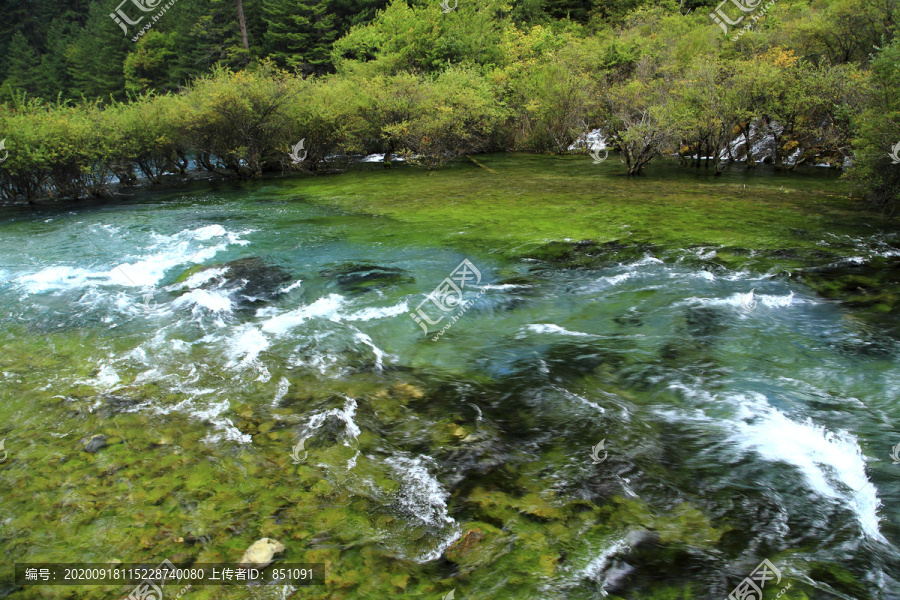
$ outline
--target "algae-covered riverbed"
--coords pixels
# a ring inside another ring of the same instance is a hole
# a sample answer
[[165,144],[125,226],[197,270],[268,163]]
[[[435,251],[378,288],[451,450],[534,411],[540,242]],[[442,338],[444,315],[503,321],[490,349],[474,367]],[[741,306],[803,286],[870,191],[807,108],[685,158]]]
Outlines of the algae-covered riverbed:
[[[0,595],[12,598],[123,598],[130,586],[16,586],[12,572],[16,562],[233,563],[263,536],[283,543],[282,563],[325,563],[326,584],[293,591],[294,598],[548,598],[724,598],[765,559],[780,570],[780,581],[765,586],[765,598],[812,598],[900,598],[897,545],[900,541],[900,465],[893,464],[900,377],[896,331],[897,222],[862,211],[828,171],[687,173],[656,164],[641,178],[623,178],[612,160],[594,166],[588,158],[487,154],[437,170],[361,168],[340,175],[227,184],[179,184],[105,203],[3,209],[0,216],[0,430],[8,458],[0,464]],[[420,306],[434,324],[425,332],[412,314],[448,277],[469,306],[435,342],[433,334],[458,313]],[[283,587],[194,586],[185,599],[283,598]],[[466,259],[469,278],[451,279]]]

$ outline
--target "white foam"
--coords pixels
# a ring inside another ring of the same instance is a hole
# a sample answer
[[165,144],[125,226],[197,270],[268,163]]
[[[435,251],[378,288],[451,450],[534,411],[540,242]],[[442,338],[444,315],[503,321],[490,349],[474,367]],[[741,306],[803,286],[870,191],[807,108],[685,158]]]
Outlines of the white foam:
[[112,388],[121,381],[120,377],[113,367],[104,363],[92,383],[97,387],[108,390]]
[[278,384],[274,398],[272,404],[273,406],[277,406],[280,401],[285,397],[288,391],[290,386],[290,382],[286,377],[282,376]]
[[633,277],[634,273],[632,272],[626,272],[617,275],[611,276],[605,276],[600,278],[600,280],[610,284],[611,285],[616,285]]
[[751,291],[747,293],[735,293],[725,298],[712,298],[690,297],[683,301],[685,303],[694,303],[701,304],[705,306],[731,306],[746,309],[756,305],[761,304],[769,308],[786,308],[793,305],[807,303],[812,305],[815,301],[797,298],[793,291],[785,295],[779,295],[759,294]]
[[258,328],[251,324],[244,324],[235,328],[235,332],[228,338],[226,353],[229,359],[227,366],[233,368],[255,366],[259,354],[268,349],[270,344],[267,338]]
[[406,301],[402,301],[395,305],[387,307],[370,307],[342,317],[345,321],[365,321],[393,317],[403,314],[410,310]]
[[787,307],[795,304],[809,302],[802,300],[797,300],[793,292],[787,295],[776,295],[756,294],[756,298],[766,306],[772,308],[778,308]]
[[182,285],[192,289],[200,287],[209,281],[225,274],[229,270],[227,266],[226,267],[218,268],[205,269],[190,276],[184,281]]
[[557,334],[584,337],[595,337],[590,334],[575,331],[571,331],[555,324],[529,324],[524,327],[529,331],[540,334],[549,334],[553,333]]
[[[369,155],[362,159],[362,162],[372,163],[383,162],[385,155],[382,153],[378,153]],[[397,162],[403,162],[406,160],[404,158],[396,155],[392,155],[390,160]]]
[[427,468],[426,461],[433,463],[433,459],[421,455],[414,458],[395,456],[386,459],[385,462],[392,467],[401,484],[396,500],[401,509],[415,519],[429,526],[443,529],[449,526],[454,527],[449,538],[442,540],[441,544],[417,559],[420,563],[438,559],[446,548],[460,535],[456,521],[448,515],[447,501],[449,494]]
[[279,336],[283,335],[311,318],[318,318],[325,317],[339,322],[340,318],[338,311],[346,302],[344,298],[337,294],[331,294],[325,297],[320,298],[311,304],[291,311],[273,316],[266,321],[262,326],[263,331]]
[[879,530],[877,510],[881,503],[877,497],[876,488],[869,482],[865,472],[865,459],[854,436],[847,432],[834,433],[808,419],[801,423],[792,420],[770,405],[762,394],[753,392],[736,398],[741,402],[738,417],[732,424],[733,432],[730,437],[741,447],[755,451],[770,462],[786,462],[798,468],[812,489],[822,496],[838,499],[848,496],[847,491],[839,491],[834,483],[839,482],[851,490],[850,503],[864,532],[873,538],[885,541]]
[[218,403],[212,403],[203,407],[198,407],[188,411],[190,415],[202,420],[209,421],[218,430],[216,434],[211,432],[204,438],[204,441],[211,443],[223,440],[247,444],[252,441],[252,435],[245,434],[235,427],[231,419],[220,415],[230,409],[230,405],[229,400],[225,399]]
[[448,514],[446,502],[450,495],[435,477],[428,471],[422,456],[411,458],[397,456],[386,458],[386,463],[393,467],[396,474],[400,476],[401,482],[401,488],[398,493],[398,502],[406,511],[424,523],[438,527],[455,522]]
[[[81,267],[56,265],[44,268],[37,272],[20,276],[16,280],[29,295],[51,291],[82,288],[94,285],[110,285],[137,288],[154,288],[169,269],[187,263],[200,263],[212,257],[232,244],[245,245],[249,242],[240,239],[239,235],[226,232],[222,225],[211,225],[193,230],[186,230],[170,236],[153,233],[151,237],[157,242],[150,247],[153,252],[130,262],[124,262],[108,269],[90,269]],[[225,235],[226,240],[214,246],[197,248],[191,241],[204,241]]]
[[287,293],[293,290],[301,287],[302,280],[297,279],[297,281],[289,285],[278,290],[277,294]]
[[609,545],[605,547],[583,568],[579,574],[580,578],[588,578],[601,584],[601,591],[604,596],[608,595],[602,587],[605,582],[604,574],[611,558],[629,547],[627,540],[624,538],[613,540]]
[[179,297],[172,303],[174,307],[179,308],[185,306],[194,306],[206,309],[212,312],[221,313],[230,313],[232,310],[232,302],[227,292],[216,290],[195,289]]
[[573,398],[580,402],[601,413],[605,413],[606,411],[603,407],[596,403],[576,393],[568,391],[564,388],[559,388],[561,392],[569,398]]
[[356,466],[358,457],[362,454],[361,453],[358,449],[355,454],[352,458],[348,460],[347,466],[347,470],[350,471]]
[[645,255],[643,258],[633,263],[626,265],[629,268],[634,268],[654,264],[664,264],[664,261],[653,256],[649,255]]
[[686,273],[674,271],[669,273],[669,278],[679,278],[687,276],[687,277],[703,279],[709,281],[716,281],[716,276],[712,272],[704,270],[700,270],[698,271],[691,271]]
[[226,229],[222,226],[217,224],[207,226],[198,228],[198,229],[192,231],[194,239],[203,241],[208,240],[214,237],[220,237],[226,235],[227,233]]
[[311,416],[305,428],[307,432],[303,439],[308,439],[313,431],[319,429],[325,423],[328,418],[333,417],[344,423],[346,433],[352,438],[356,438],[360,435],[361,431],[354,419],[358,405],[356,401],[352,398],[345,396],[345,402],[342,409],[335,408],[315,413]]
[[362,332],[357,331],[355,334],[356,339],[372,349],[373,353],[375,356],[375,364],[376,370],[380,372],[383,371],[383,364],[384,352],[376,346],[368,335]]
[[[220,415],[230,409],[230,403],[228,399],[224,399],[218,403],[214,402],[208,404],[198,405],[196,399],[192,397],[173,405],[157,405],[150,403],[144,403],[126,410],[130,412],[135,412],[143,410],[149,410],[156,414],[166,415],[178,411],[182,411],[197,419],[211,423],[217,432],[209,432],[203,441],[213,443],[224,440],[247,444],[252,441],[252,436],[241,432],[229,418]],[[195,395],[205,395],[217,393],[216,389],[203,389],[199,390],[189,390]]]
[[527,284],[488,284],[480,286],[480,290],[498,290],[502,291],[521,288],[530,288],[534,286]]

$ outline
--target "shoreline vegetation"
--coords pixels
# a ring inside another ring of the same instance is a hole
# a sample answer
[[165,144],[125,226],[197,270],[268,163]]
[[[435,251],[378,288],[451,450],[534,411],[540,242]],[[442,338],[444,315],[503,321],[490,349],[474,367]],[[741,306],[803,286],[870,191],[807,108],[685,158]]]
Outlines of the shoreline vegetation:
[[[238,66],[226,60],[181,81],[134,77],[136,66],[126,60],[124,89],[109,89],[103,99],[68,102],[61,93],[53,103],[33,96],[9,72],[0,92],[6,99],[0,117],[8,157],[0,165],[0,198],[8,202],[108,195],[114,181],[126,187],[136,184],[139,176],[156,185],[166,173],[185,173],[190,165],[228,179],[254,179],[266,173],[297,171],[315,175],[344,170],[355,155],[382,154],[404,156],[409,162],[434,170],[461,156],[502,151],[519,151],[558,154],[592,150],[583,136],[599,129],[606,143],[622,157],[624,174],[639,175],[655,160],[672,159],[685,169],[706,169],[718,175],[728,163],[743,163],[748,170],[765,161],[781,171],[804,165],[825,165],[844,170],[854,195],[880,211],[893,212],[900,189],[900,171],[889,152],[900,139],[900,44],[893,38],[896,2],[877,7],[829,1],[813,6],[787,0],[776,4],[734,43],[711,23],[702,5],[685,15],[675,4],[635,8],[616,15],[573,18],[526,17],[494,2],[463,5],[447,14],[437,5],[395,1],[331,42],[321,69],[291,63],[278,53],[262,52]],[[165,16],[134,47],[147,54],[167,34]],[[289,161],[288,150],[303,138],[308,154],[300,165]]]

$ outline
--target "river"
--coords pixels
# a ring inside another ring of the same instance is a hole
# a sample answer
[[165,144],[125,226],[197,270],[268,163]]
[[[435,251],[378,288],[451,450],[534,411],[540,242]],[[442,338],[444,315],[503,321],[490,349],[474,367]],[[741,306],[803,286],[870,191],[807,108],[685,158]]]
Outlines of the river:
[[[441,597],[455,589],[456,598],[723,598],[765,558],[800,598],[900,598],[900,469],[890,452],[900,441],[900,348],[895,340],[839,304],[776,272],[729,269],[712,263],[716,248],[652,250],[599,267],[564,268],[551,262],[437,245],[408,245],[391,224],[304,198],[273,197],[264,186],[198,185],[186,194],[142,194],[128,202],[9,211],[0,216],[0,437],[5,438],[0,542],[5,561],[0,597],[117,598],[120,588],[18,588],[10,582],[12,562],[134,562],[235,560],[260,536],[282,541],[287,562],[326,562],[330,582],[296,597]],[[461,289],[440,297],[454,309],[444,312],[426,297],[448,278]],[[229,586],[196,597],[247,598],[247,589]],[[83,451],[86,438],[107,435],[107,445],[94,454]],[[420,306],[435,324],[426,334],[413,315]]]

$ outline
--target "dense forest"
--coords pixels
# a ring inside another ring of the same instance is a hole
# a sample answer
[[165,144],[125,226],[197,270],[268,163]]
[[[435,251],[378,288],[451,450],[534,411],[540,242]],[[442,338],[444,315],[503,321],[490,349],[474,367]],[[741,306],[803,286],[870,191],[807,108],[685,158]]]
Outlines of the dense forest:
[[[231,177],[244,178],[287,169],[321,172],[343,168],[350,155],[374,152],[401,154],[432,168],[463,154],[503,150],[566,153],[589,129],[600,128],[631,174],[639,174],[650,161],[667,156],[689,167],[719,171],[730,161],[752,168],[761,160],[783,170],[816,163],[843,170],[870,205],[891,212],[900,198],[900,163],[889,155],[900,139],[900,42],[896,39],[899,0],[780,0],[753,4],[683,1],[603,0],[461,0],[456,4],[400,0],[176,0],[167,2],[50,0],[5,2],[0,44],[7,58],[0,66],[0,133],[9,156],[0,166],[0,195],[9,200],[103,194],[116,179],[127,186],[142,177],[157,183],[165,173],[184,171],[190,164]],[[304,138],[308,159],[292,165],[286,149]]]

